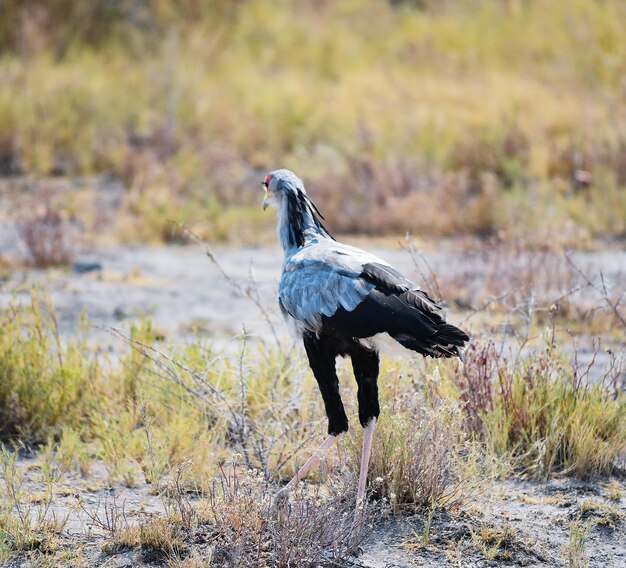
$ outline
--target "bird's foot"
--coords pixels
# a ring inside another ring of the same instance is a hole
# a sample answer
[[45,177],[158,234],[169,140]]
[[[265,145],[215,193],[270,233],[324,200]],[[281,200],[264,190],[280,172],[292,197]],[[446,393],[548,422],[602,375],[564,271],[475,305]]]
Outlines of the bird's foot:
[[362,539],[364,518],[365,502],[360,502],[356,507],[350,533],[350,541],[347,552],[353,556],[359,556],[363,551],[360,545]]
[[289,498],[290,492],[287,488],[283,488],[275,494],[273,501],[273,510],[278,511],[284,509],[289,503]]
[[363,515],[365,504],[362,502],[356,506],[352,526],[352,533],[356,533],[361,529],[363,521]]

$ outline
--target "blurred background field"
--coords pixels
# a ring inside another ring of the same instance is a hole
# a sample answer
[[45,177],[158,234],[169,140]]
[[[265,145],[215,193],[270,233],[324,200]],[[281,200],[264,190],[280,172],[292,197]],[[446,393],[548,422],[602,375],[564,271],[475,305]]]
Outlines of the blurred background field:
[[434,237],[472,234],[523,237],[533,242],[587,243],[591,239],[621,237],[626,229],[626,44],[623,31],[626,6],[621,0],[515,1],[346,0],[341,2],[244,0],[221,2],[186,0],[69,1],[4,0],[0,24],[0,168],[3,201],[33,211],[28,196],[41,208],[48,205],[66,221],[103,235],[103,198],[114,195],[114,222],[104,233],[123,242],[160,242],[174,239],[169,220],[185,221],[207,238],[252,242],[274,223],[259,211],[259,181],[265,171],[285,166],[299,173],[335,231],[371,234],[414,234]]

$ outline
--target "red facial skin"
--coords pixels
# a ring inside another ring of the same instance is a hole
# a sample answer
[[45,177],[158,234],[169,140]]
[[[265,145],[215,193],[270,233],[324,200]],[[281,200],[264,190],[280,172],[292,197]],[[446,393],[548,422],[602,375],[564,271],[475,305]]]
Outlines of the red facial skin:
[[270,174],[267,174],[263,183],[266,186],[268,186],[273,178],[274,177]]

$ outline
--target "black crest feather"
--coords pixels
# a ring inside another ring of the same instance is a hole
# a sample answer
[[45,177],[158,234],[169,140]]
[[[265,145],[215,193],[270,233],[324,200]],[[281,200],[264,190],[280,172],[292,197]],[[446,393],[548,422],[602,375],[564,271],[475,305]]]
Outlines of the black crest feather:
[[304,244],[305,215],[308,213],[311,217],[316,227],[320,228],[331,238],[333,238],[320,220],[324,218],[312,200],[303,192],[296,190],[297,191],[288,192],[286,197],[288,201],[287,205],[289,228],[289,240],[298,247],[302,247]]

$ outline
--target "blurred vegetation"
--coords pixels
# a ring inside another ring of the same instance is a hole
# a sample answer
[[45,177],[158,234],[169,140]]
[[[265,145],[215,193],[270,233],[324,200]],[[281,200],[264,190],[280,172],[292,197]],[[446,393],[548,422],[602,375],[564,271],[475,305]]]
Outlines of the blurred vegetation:
[[107,173],[126,185],[124,238],[169,239],[163,218],[206,224],[209,237],[228,237],[243,225],[257,229],[274,222],[250,213],[240,223],[219,221],[225,209],[258,207],[259,180],[265,170],[288,166],[300,175],[335,230],[361,232],[406,231],[435,235],[518,231],[548,237],[575,227],[575,236],[623,235],[626,230],[626,45],[623,30],[626,4],[620,0],[397,1],[349,0],[344,2],[247,0],[216,2],[196,0],[96,0],[90,3],[67,0],[5,0],[0,18],[0,175],[18,174],[79,176]]

